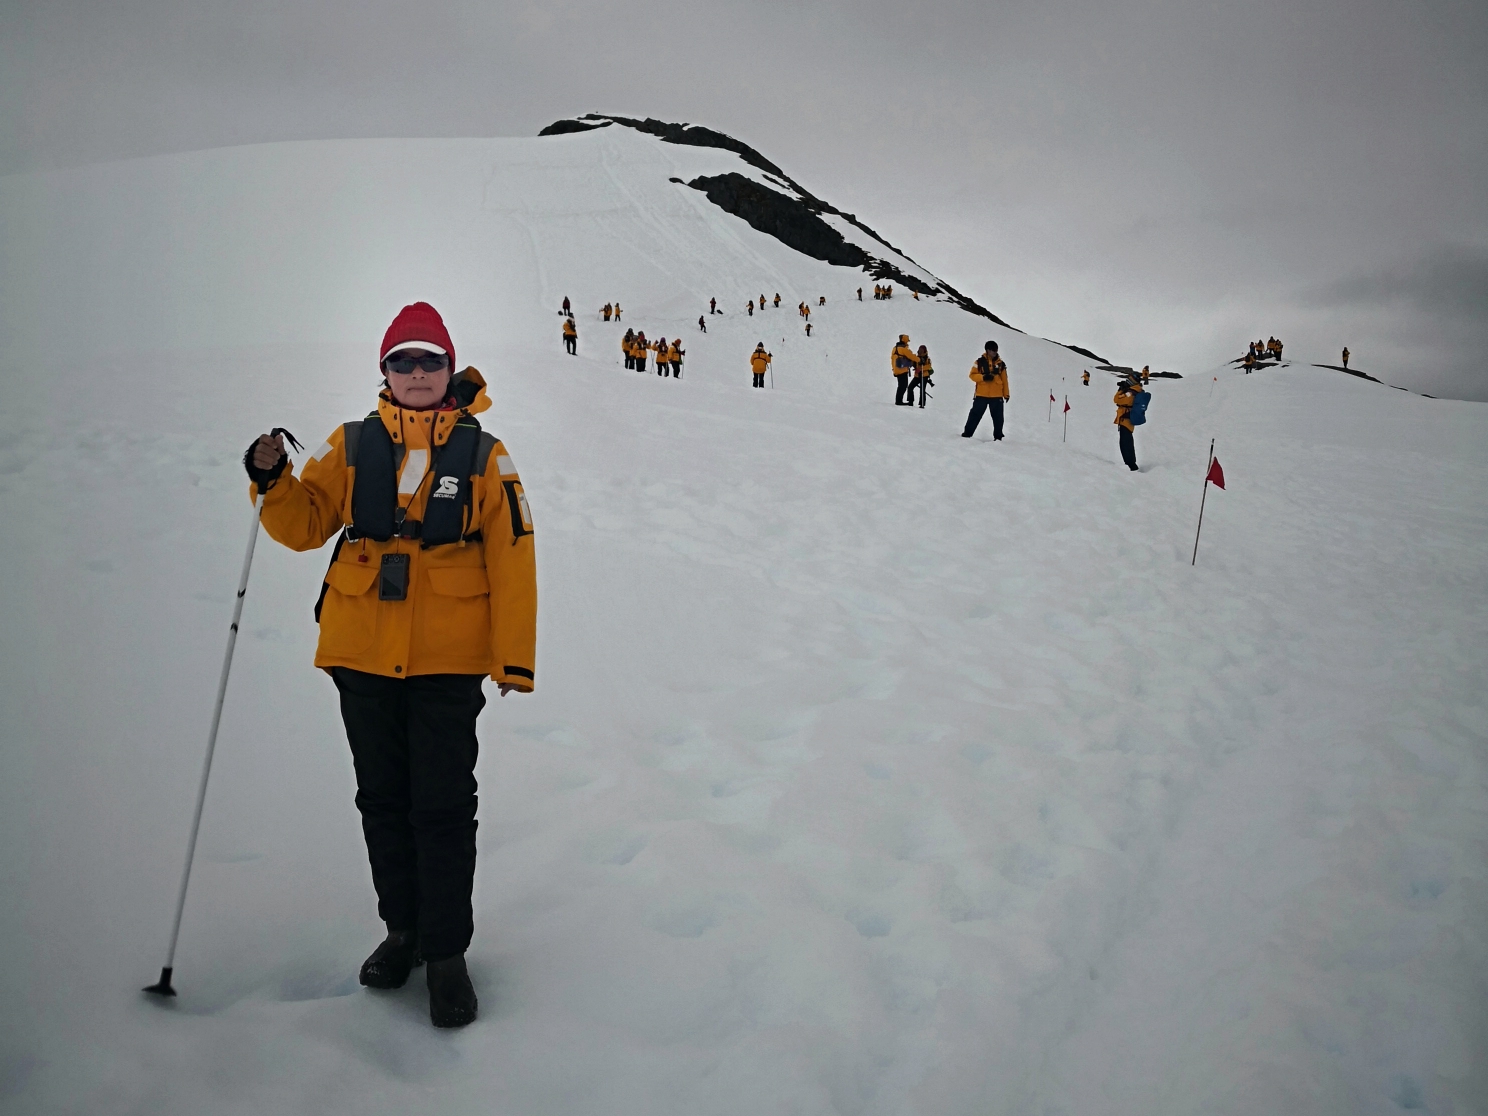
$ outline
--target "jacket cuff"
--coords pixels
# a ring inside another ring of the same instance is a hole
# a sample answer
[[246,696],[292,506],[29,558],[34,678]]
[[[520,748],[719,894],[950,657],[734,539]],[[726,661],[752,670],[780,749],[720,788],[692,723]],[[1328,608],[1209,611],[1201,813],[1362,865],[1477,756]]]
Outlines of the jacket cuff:
[[524,692],[531,692],[535,687],[535,681],[533,671],[526,668],[507,664],[498,671],[493,673],[493,680],[501,684],[511,685]]

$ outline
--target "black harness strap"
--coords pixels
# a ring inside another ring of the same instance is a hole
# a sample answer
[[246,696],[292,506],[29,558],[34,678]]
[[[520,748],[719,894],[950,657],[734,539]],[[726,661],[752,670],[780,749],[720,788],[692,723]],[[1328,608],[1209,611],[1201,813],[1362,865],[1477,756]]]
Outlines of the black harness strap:
[[354,459],[348,446],[348,461],[356,464],[352,498],[352,521],[346,532],[348,539],[370,538],[381,543],[395,537],[418,539],[423,548],[468,540],[473,496],[471,477],[475,474],[483,433],[477,421],[468,415],[458,418],[444,444],[435,448],[425,482],[430,484],[423,521],[403,519],[398,500],[397,471],[406,447],[394,443],[380,417],[374,413],[358,425]]

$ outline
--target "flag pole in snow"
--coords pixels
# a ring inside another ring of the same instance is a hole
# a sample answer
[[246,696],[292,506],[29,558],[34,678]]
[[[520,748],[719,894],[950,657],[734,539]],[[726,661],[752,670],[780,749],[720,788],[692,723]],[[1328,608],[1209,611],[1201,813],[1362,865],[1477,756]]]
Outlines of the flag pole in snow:
[[1068,414],[1071,408],[1070,407],[1067,395],[1066,394],[1063,409],[1063,431],[1062,442],[1067,442],[1067,430]]
[[1214,439],[1212,439],[1209,454],[1209,462],[1206,472],[1200,510],[1196,532],[1191,566],[1196,565],[1196,556],[1202,524],[1202,520],[1208,487],[1211,482],[1221,489],[1225,487],[1223,471],[1214,455]]
[[1051,422],[1052,418],[1052,407],[1056,399],[1055,395],[1051,391],[1049,398],[1048,414],[1045,422]]
[[[177,993],[172,986],[173,964],[204,803],[245,596],[260,523],[264,495],[261,490],[255,501],[248,543],[239,581],[225,655],[220,677],[195,807],[166,960],[157,983],[143,988],[144,992],[164,997],[174,997]],[[292,434],[281,428],[275,428],[274,435],[284,433],[295,448],[300,448]]]

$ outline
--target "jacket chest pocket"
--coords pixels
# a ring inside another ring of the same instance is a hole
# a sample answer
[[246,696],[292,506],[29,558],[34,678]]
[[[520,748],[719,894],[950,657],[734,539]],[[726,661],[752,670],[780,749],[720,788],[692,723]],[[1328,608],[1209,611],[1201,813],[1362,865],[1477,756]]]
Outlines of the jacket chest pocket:
[[374,564],[350,564],[338,561],[331,566],[326,577],[328,588],[321,619],[320,647],[323,653],[334,655],[353,655],[366,651],[375,639],[378,602],[374,590],[378,575],[378,567]]

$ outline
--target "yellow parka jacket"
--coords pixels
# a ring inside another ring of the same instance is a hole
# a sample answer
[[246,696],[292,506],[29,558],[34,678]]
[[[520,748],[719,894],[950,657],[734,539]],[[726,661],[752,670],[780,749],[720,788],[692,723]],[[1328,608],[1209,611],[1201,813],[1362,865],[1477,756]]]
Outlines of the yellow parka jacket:
[[565,318],[562,329],[564,337],[576,337],[577,333],[576,326],[572,319]]
[[[422,548],[418,540],[395,537],[383,542],[365,538],[344,542],[328,572],[315,665],[324,668],[339,666],[395,678],[441,673],[482,674],[527,692],[534,688],[537,593],[531,516],[518,474],[501,441],[488,438],[489,449],[472,479],[469,535],[478,527],[481,540]],[[295,477],[290,466],[266,492],[261,522],[271,538],[298,552],[319,548],[351,522],[355,466],[347,464],[344,427],[338,427]],[[460,409],[416,411],[399,407],[385,389],[379,397],[377,416],[403,454],[398,466],[398,500],[408,520],[422,520],[430,482],[430,448],[444,445],[459,418],[483,412],[491,406],[481,375],[469,367],[452,380],[452,389],[467,403]],[[406,600],[379,600],[381,556],[390,552],[410,556]],[[250,497],[257,497],[257,486],[250,483]]]
[[765,351],[757,349],[751,354],[750,361],[753,373],[757,375],[763,374],[766,370],[771,360],[771,355]]
[[891,372],[896,376],[907,374],[915,372],[918,366],[918,359],[917,354],[907,343],[901,342],[895,346],[891,352]]
[[1113,397],[1117,409],[1114,424],[1122,427],[1133,432],[1134,428],[1128,417],[1131,406],[1135,400],[1135,393],[1127,388],[1119,388]]
[[991,362],[992,372],[990,376],[985,375],[981,358],[973,364],[968,377],[975,382],[975,397],[1010,399],[1007,367],[999,357]]

